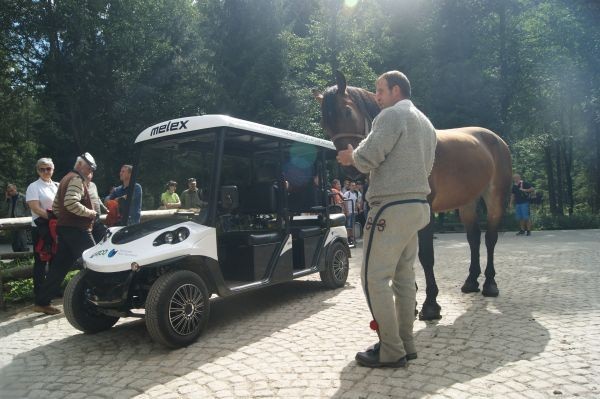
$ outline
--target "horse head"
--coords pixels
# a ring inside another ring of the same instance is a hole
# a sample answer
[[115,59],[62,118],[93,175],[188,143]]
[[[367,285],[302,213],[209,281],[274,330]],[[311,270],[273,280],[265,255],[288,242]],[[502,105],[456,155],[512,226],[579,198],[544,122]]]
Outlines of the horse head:
[[[346,77],[339,71],[335,71],[336,85],[328,88],[322,93],[313,90],[313,95],[321,106],[321,125],[338,150],[346,149],[349,143],[355,148],[370,131],[372,122],[380,110],[373,93],[357,87],[347,86]],[[344,171],[349,177],[356,178],[362,174],[353,167],[344,167]]]

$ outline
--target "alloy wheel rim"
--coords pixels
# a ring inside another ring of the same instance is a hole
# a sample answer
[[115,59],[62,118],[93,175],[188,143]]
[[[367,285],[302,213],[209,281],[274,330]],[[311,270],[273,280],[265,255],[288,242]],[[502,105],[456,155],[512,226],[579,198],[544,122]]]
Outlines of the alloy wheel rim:
[[184,284],[177,288],[171,298],[169,306],[169,318],[170,324],[174,331],[181,335],[189,335],[197,331],[202,319],[204,312],[204,296],[199,287],[191,284]]
[[332,265],[333,272],[336,280],[340,281],[344,279],[345,276],[348,269],[347,264],[347,256],[343,250],[338,250],[334,255]]

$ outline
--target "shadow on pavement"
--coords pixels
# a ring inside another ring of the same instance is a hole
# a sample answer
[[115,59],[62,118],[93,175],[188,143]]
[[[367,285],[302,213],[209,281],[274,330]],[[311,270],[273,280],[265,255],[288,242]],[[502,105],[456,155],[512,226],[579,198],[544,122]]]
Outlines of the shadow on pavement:
[[[158,384],[164,384],[180,376],[196,371],[205,364],[218,362],[221,357],[253,344],[332,306],[327,300],[339,294],[342,290],[328,290],[318,281],[293,281],[261,290],[223,299],[214,300],[211,305],[211,315],[208,328],[197,342],[185,348],[169,350],[151,341],[143,320],[121,323],[107,331],[92,335],[78,333],[29,350],[14,357],[0,372],[0,390],[3,398],[25,397],[35,389],[81,392],[103,396],[117,391],[123,396],[129,388],[131,396],[144,392]],[[19,323],[31,327],[31,319],[27,318],[14,322],[15,328],[20,329]],[[22,384],[24,380],[29,382],[26,387]]]
[[[341,385],[333,398],[362,398],[372,394],[389,395],[393,397],[419,397],[428,396],[458,383],[464,383],[492,373],[497,368],[509,363],[530,359],[543,352],[550,339],[549,332],[533,318],[526,305],[491,299],[484,299],[479,295],[473,295],[471,303],[465,313],[458,317],[452,325],[441,325],[431,322],[415,333],[419,359],[409,362],[409,367],[402,369],[370,369],[358,366],[354,360],[344,368],[340,375]],[[386,381],[378,385],[377,381]]]

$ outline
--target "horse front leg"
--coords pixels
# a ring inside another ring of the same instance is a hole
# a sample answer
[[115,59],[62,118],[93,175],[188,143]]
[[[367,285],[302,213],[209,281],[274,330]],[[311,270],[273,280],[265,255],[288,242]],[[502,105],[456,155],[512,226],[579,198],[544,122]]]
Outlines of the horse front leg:
[[434,259],[433,236],[434,228],[433,219],[432,217],[430,223],[419,232],[419,259],[424,271],[426,286],[426,297],[419,315],[419,320],[436,320],[441,319],[441,307],[436,300],[439,292],[434,275]]

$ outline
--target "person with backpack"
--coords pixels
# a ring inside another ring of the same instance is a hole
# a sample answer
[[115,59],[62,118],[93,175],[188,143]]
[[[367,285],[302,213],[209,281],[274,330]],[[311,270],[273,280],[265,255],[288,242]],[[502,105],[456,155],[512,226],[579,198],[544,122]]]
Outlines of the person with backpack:
[[52,205],[52,211],[57,217],[57,225],[56,230],[58,237],[58,248],[52,261],[47,275],[35,297],[34,311],[50,315],[60,314],[61,310],[51,305],[51,301],[58,292],[66,275],[71,269],[76,261],[85,250],[95,245],[92,235],[92,227],[97,214],[93,207],[92,199],[89,192],[88,184],[92,178],[92,174],[96,169],[96,164],[92,155],[86,152],[77,158],[73,170],[66,174],[61,181]]
[[[39,177],[36,181],[32,182],[27,188],[25,198],[31,212],[32,220],[32,241],[34,249],[33,286],[34,295],[38,295],[42,283],[45,279],[50,256],[52,256],[52,246],[54,243],[49,231],[49,221],[51,216],[47,210],[51,210],[52,206],[58,187],[58,183],[53,181],[52,178],[54,171],[54,164],[51,158],[44,157],[39,159],[36,163],[36,171]],[[41,258],[42,251],[45,255]]]

